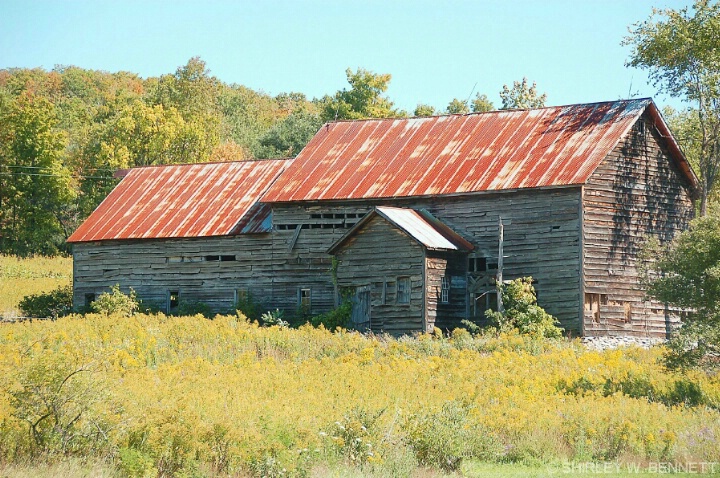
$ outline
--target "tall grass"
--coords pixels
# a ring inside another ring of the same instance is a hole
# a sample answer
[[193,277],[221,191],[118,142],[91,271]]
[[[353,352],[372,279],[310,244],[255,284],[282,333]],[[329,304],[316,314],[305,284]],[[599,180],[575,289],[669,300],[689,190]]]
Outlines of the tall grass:
[[20,300],[27,295],[50,291],[60,286],[72,284],[72,257],[45,257],[21,258],[14,256],[0,255],[0,317],[10,318],[18,316],[20,312],[17,307]]
[[536,466],[567,461],[634,462],[720,462],[720,382],[717,377],[666,372],[657,364],[658,350],[588,351],[576,342],[535,342],[516,335],[473,337],[461,330],[448,337],[431,336],[397,339],[303,327],[299,330],[258,326],[241,316],[203,317],[167,317],[161,314],[128,317],[72,316],[53,322],[0,324],[0,454],[6,461],[51,460],[53,456],[99,457],[109,460],[123,476],[192,476],[237,474],[259,476],[317,476],[318,470],[354,469],[366,476],[407,476],[425,466],[448,473],[472,459],[490,463],[521,463]]

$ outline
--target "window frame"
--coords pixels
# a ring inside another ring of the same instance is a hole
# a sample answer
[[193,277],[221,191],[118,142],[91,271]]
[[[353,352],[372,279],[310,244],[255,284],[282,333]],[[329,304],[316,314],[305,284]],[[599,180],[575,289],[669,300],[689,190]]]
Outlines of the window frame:
[[[398,276],[396,279],[396,304],[407,305],[411,303],[411,281],[409,276]],[[406,286],[405,290],[401,290],[401,284],[405,284]]]
[[450,294],[450,290],[452,281],[451,276],[442,276],[441,278],[440,299],[440,303],[445,304],[449,304]]

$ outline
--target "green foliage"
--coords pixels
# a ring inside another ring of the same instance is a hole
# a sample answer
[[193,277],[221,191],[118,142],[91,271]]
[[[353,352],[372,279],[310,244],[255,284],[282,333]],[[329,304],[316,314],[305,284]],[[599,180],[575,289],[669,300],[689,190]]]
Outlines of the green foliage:
[[488,99],[486,95],[477,93],[471,104],[472,110],[473,112],[477,113],[493,111],[495,110],[494,104]]
[[14,418],[24,423],[28,430],[30,439],[29,446],[31,455],[52,452],[68,453],[76,451],[92,449],[93,445],[106,439],[108,430],[102,421],[92,416],[92,406],[103,398],[97,383],[91,380],[91,368],[79,366],[60,360],[54,354],[38,354],[28,351],[16,371],[12,383],[7,385]]
[[332,121],[338,119],[350,119],[381,118],[405,116],[404,112],[394,108],[393,102],[382,95],[387,91],[391,78],[391,74],[376,74],[371,71],[359,67],[354,73],[349,67],[346,71],[347,80],[351,87],[349,90],[345,89],[339,91],[332,97],[326,96],[322,101],[322,121]]
[[109,316],[110,315],[131,316],[138,312],[140,308],[140,304],[137,298],[135,291],[131,288],[128,294],[123,293],[118,284],[110,287],[110,292],[104,292],[97,297],[90,306],[93,312]]
[[284,312],[278,308],[273,311],[267,311],[261,315],[261,320],[262,324],[269,327],[274,326],[285,328],[289,326],[288,322],[284,320]]
[[695,0],[691,11],[688,7],[677,10],[668,9],[664,10],[653,9],[652,15],[646,21],[633,25],[629,36],[624,39],[624,44],[631,45],[633,50],[627,65],[648,70],[651,80],[661,91],[686,100],[693,104],[698,128],[692,137],[697,151],[697,164],[702,187],[700,208],[703,215],[707,212],[707,199],[712,192],[720,169],[720,4],[707,0]]
[[534,81],[530,87],[528,81],[524,76],[521,82],[517,81],[512,82],[514,87],[510,88],[505,84],[500,94],[502,105],[501,109],[505,110],[512,109],[527,109],[544,107],[548,96],[545,94],[538,95],[536,83]]
[[352,303],[350,300],[346,299],[336,308],[326,313],[318,315],[312,317],[310,321],[313,326],[317,327],[321,325],[330,330],[335,330],[339,327],[344,328],[348,327],[351,318],[352,310]]
[[261,311],[260,306],[254,299],[252,295],[249,292],[245,298],[239,297],[235,305],[235,309],[243,314],[247,319],[252,320],[259,320],[261,315]]
[[414,111],[413,115],[416,117],[427,117],[436,115],[437,113],[434,107],[430,105],[424,104],[418,104]]
[[210,307],[205,303],[197,301],[180,300],[177,309],[173,313],[173,315],[182,316],[190,316],[201,315],[207,318],[211,318],[215,315]]
[[12,100],[0,98],[0,252],[26,256],[32,253],[55,254],[62,248],[67,232],[58,218],[73,198],[70,173],[63,163],[63,156],[66,138],[58,128],[58,120],[54,105],[46,99],[28,92],[24,92]]
[[458,469],[464,459],[473,458],[483,460],[492,461],[501,455],[502,447],[501,441],[489,430],[473,421],[470,416],[473,407],[457,401],[446,402],[437,412],[427,412],[421,415],[410,417],[406,425],[407,439],[415,453],[419,463],[427,466],[440,468],[450,472]]
[[504,312],[487,311],[485,315],[502,331],[516,329],[522,334],[526,334],[534,337],[557,338],[562,336],[563,329],[558,327],[559,321],[538,306],[535,291],[532,285],[532,278],[527,277],[513,280],[503,285],[501,289]]
[[296,156],[315,134],[323,123],[317,114],[305,111],[296,111],[276,123],[261,137],[260,141],[261,151],[257,156],[263,158],[283,158]]
[[706,368],[717,368],[720,364],[720,272],[720,218],[716,214],[695,219],[688,230],[683,232],[669,245],[662,247],[655,241],[648,241],[643,252],[643,282],[650,296],[673,307],[688,311],[682,326],[673,336],[668,345],[670,349],[665,361],[671,368],[699,366]]
[[72,310],[73,293],[71,285],[61,286],[49,292],[30,295],[23,298],[18,305],[24,315],[28,317],[57,319],[58,317],[68,315]]
[[446,112],[449,114],[467,114],[470,110],[467,103],[464,101],[454,98],[448,105],[446,108]]

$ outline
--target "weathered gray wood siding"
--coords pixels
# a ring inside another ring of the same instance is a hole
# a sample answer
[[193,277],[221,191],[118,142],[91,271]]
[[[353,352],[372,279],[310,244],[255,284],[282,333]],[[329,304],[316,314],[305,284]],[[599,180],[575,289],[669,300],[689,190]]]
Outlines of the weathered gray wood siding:
[[[308,224],[308,228],[301,230],[293,251],[281,253],[282,246],[291,242],[295,230],[281,230],[274,241],[275,268],[286,273],[284,280],[288,293],[302,281],[315,280],[323,298],[322,307],[330,307],[333,299],[333,287],[328,264],[319,264],[321,260],[331,260],[324,252],[347,231],[339,228],[332,229],[310,228],[320,220],[311,216],[330,214],[360,214],[380,205],[426,209],[475,246],[473,255],[496,259],[498,254],[498,220],[502,215],[505,225],[505,279],[531,276],[535,279],[539,303],[559,319],[565,328],[576,333],[581,331],[580,311],[581,303],[580,186],[548,189],[531,189],[514,192],[471,194],[465,196],[362,201],[328,202],[304,205],[292,204],[273,204],[273,216],[276,226],[283,224]],[[314,270],[304,264],[318,262]],[[392,259],[401,262],[403,257]]]
[[644,293],[638,284],[637,255],[644,239],[651,234],[664,242],[671,240],[678,232],[686,228],[693,215],[693,209],[688,182],[671,159],[652,123],[643,117],[634,127],[624,140],[608,155],[583,188],[584,221],[584,330],[586,335],[633,335],[664,336],[678,321],[677,317],[667,312],[661,304],[644,300]]
[[322,207],[315,205],[301,206],[296,204],[273,208],[273,220],[272,247],[269,253],[272,257],[272,289],[271,298],[275,306],[293,313],[297,308],[297,292],[299,288],[312,288],[312,314],[319,313],[332,309],[336,303],[335,289],[333,284],[331,271],[332,259],[327,253],[327,249],[344,235],[371,207],[367,205],[330,206]]
[[[339,287],[371,286],[371,308],[370,313],[371,329],[375,332],[385,332],[395,335],[410,334],[425,331],[426,327],[424,319],[425,300],[423,291],[424,249],[415,241],[381,217],[376,216],[354,235],[335,256],[340,261],[337,271],[337,281]],[[408,277],[410,281],[410,303],[398,303],[397,280],[403,277]]]
[[[467,254],[459,253],[432,251],[426,251],[425,268],[425,308],[427,328],[430,332],[435,326],[444,331],[449,331],[462,326],[461,321],[467,318],[467,280],[466,276],[467,268]],[[442,302],[442,288],[443,276],[449,281],[448,302]]]
[[[165,310],[168,291],[179,291],[181,301],[202,302],[217,311],[233,310],[236,288],[247,288],[254,299],[269,308],[272,304],[272,260],[271,251],[272,243],[270,234],[186,239],[107,241],[100,243],[78,243],[73,245],[74,289],[74,306],[84,306],[85,294],[99,294],[108,290],[110,286],[117,284],[125,291],[132,287],[144,302]],[[196,259],[219,255],[234,256],[235,261],[214,261],[172,262],[178,258]]]
[[475,246],[471,256],[485,257],[496,262],[498,255],[498,241],[499,217],[503,217],[504,229],[504,280],[532,276],[536,281],[535,286],[539,304],[559,319],[565,329],[579,334],[581,327],[579,314],[580,294],[580,188],[568,188],[524,190],[515,192],[471,195],[461,198],[437,200],[424,206],[434,215]]

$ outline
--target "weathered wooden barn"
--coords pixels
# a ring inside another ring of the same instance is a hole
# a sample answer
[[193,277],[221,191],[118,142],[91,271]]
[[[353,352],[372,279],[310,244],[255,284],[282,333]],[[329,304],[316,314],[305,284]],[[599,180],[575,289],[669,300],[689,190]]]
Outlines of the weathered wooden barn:
[[91,215],[67,240],[73,244],[74,303],[75,307],[87,305],[114,284],[119,284],[124,291],[133,288],[144,303],[172,313],[183,301],[202,302],[217,310],[231,310],[236,302],[250,294],[264,295],[272,280],[272,228],[270,208],[257,202],[260,197],[288,164],[283,160],[156,166],[132,169]]
[[[398,334],[457,327],[464,318],[479,318],[496,304],[493,281],[498,268],[499,224],[504,226],[503,278],[534,277],[539,303],[576,334],[665,335],[678,319],[661,304],[646,300],[638,284],[637,251],[644,238],[651,235],[666,241],[688,225],[698,182],[652,99],[641,99],[536,109],[422,118],[351,121],[327,123],[293,161],[268,161],[266,181],[252,196],[245,190],[253,181],[230,188],[222,176],[209,178],[203,187],[223,190],[221,202],[231,204],[236,194],[247,198],[255,212],[226,217],[228,226],[197,234],[204,222],[210,223],[223,213],[193,202],[169,215],[145,214],[157,210],[168,200],[161,197],[181,175],[182,168],[196,168],[195,175],[204,177],[203,168],[255,168],[247,163],[161,167],[168,175],[161,189],[130,184],[134,177],[157,174],[150,168],[132,171],[73,237],[75,264],[75,301],[81,303],[115,282],[170,305],[177,294],[222,308],[249,289],[266,306],[318,314],[335,305],[339,289],[355,291],[354,319],[359,327]],[[185,236],[160,233],[183,229],[175,224],[188,214],[194,218]],[[132,222],[134,235],[104,224],[119,218]],[[226,251],[236,259],[214,263],[205,256],[222,258]],[[204,262],[185,262],[185,257],[205,257]],[[107,211],[115,211],[115,219],[106,219]]]

